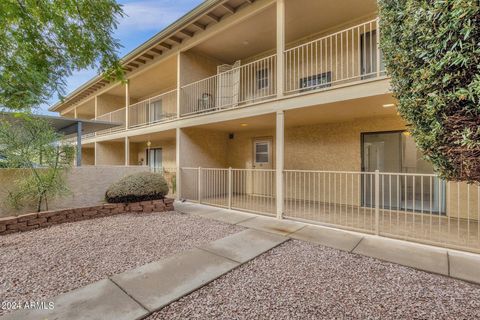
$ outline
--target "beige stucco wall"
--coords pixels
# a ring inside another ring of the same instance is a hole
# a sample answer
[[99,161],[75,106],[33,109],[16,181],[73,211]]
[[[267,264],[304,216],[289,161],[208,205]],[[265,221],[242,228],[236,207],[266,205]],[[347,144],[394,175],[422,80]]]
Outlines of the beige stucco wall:
[[180,54],[180,82],[182,86],[211,76],[217,74],[217,66],[223,64],[223,62],[212,57],[204,55],[189,51],[190,52],[184,52]]
[[120,96],[108,94],[102,94],[97,97],[97,116],[100,116],[106,113],[125,107],[125,98],[124,96]]
[[96,143],[96,165],[125,165],[125,143],[118,141],[109,141],[107,142],[100,142]]
[[227,145],[228,133],[219,131],[209,130],[197,128],[186,128],[181,130],[181,167],[189,167],[222,168],[227,167]]
[[361,119],[338,123],[330,123],[288,128],[286,129],[285,138],[285,169],[310,170],[354,171],[361,171],[361,133],[370,132],[392,131],[405,129],[405,123],[398,117],[391,117],[389,118],[381,118]]
[[94,165],[95,163],[95,149],[93,148],[82,148],[82,165]]
[[[148,168],[139,166],[127,167],[120,166],[116,167],[100,166],[101,167],[85,166],[87,167],[72,168],[67,175],[67,185],[70,191],[69,195],[49,201],[49,209],[56,209],[78,207],[95,205],[102,202],[107,188],[114,182],[126,175],[149,170]],[[31,208],[25,208],[17,212],[5,205],[5,198],[15,179],[21,172],[26,172],[22,169],[0,169],[0,181],[3,181],[0,185],[0,216],[6,216],[35,211]]]

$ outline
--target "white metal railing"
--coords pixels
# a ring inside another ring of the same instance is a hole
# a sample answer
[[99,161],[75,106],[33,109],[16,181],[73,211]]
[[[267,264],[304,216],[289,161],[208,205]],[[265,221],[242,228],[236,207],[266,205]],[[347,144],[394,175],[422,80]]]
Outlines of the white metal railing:
[[247,105],[274,97],[276,94],[276,55],[272,55],[262,59],[257,60],[210,77],[187,85],[181,88],[181,116],[201,113]]
[[[387,173],[379,172],[284,170],[283,174],[284,188],[284,213],[285,218],[349,229],[384,236],[480,252],[480,185],[444,181],[434,174]],[[217,168],[181,168],[182,198],[206,204],[272,215],[276,213],[276,170]]]
[[175,119],[177,115],[177,91],[176,89],[133,104],[128,107],[128,128],[143,126],[165,121]]
[[211,205],[273,215],[276,207],[275,178],[275,170],[265,169],[243,169],[221,168],[181,168],[182,193],[181,197],[189,200]]
[[109,129],[103,130],[96,132],[96,135],[100,135],[107,134],[115,132],[124,131],[126,128],[126,113],[125,106],[124,108],[118,109],[111,112],[109,112],[100,116],[97,116],[96,120],[111,122],[120,123],[123,124]]
[[285,94],[291,94],[314,90],[321,90],[339,84],[378,77],[385,74],[385,70],[381,51],[378,44],[379,31],[378,18],[340,31],[289,49],[285,51],[284,58],[285,68],[284,72],[285,76]]
[[480,186],[453,182],[447,182],[432,174],[387,173],[379,172],[350,172],[288,170],[284,171],[285,194],[285,217],[335,226],[391,237],[471,250],[480,252]]

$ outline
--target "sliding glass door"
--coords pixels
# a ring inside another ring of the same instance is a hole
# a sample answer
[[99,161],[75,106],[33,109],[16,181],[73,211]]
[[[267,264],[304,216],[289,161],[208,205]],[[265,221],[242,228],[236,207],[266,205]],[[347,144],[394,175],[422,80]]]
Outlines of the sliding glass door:
[[[422,158],[421,152],[417,149],[413,138],[404,131],[368,133],[362,134],[362,172],[373,172],[378,169],[380,172],[391,173],[433,174],[433,170],[431,165]],[[436,177],[396,175],[382,175],[380,181],[380,196],[382,207],[394,209],[430,212],[445,212],[445,182]],[[365,177],[362,182],[362,204],[370,207],[374,205],[374,180],[369,177]]]
[[152,171],[157,172],[161,172],[162,170],[162,149],[160,148],[154,148],[152,149],[148,149],[147,152],[148,166],[150,167]]

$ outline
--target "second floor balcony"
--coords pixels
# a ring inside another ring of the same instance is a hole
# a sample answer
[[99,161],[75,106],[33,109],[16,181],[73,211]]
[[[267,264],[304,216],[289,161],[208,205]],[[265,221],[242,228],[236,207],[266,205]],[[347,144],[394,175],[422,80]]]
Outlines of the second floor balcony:
[[136,101],[128,106],[97,116],[97,120],[121,123],[118,127],[96,133],[96,136],[149,126],[185,117],[199,116],[212,112],[244,107],[279,98],[278,72],[281,72],[283,81],[283,96],[288,98],[326,90],[341,85],[360,83],[386,76],[381,52],[378,45],[379,26],[376,18],[338,31],[290,44],[283,53],[283,67],[279,70],[277,54],[264,54],[261,58],[246,60],[250,62],[243,64],[239,61],[232,65],[220,65],[216,66],[217,74],[181,86],[179,95],[177,88],[140,101]]
[[[288,48],[283,52],[283,94],[288,95],[299,95],[328,89],[331,87],[354,82],[377,78],[386,75],[381,52],[378,47],[377,35],[379,34],[378,19],[374,19]],[[233,65],[224,65],[218,66],[218,74],[186,85],[181,88],[180,116],[186,116],[250,105],[263,101],[277,98],[278,91],[277,76],[278,71],[277,55],[273,54],[243,65],[238,61]]]

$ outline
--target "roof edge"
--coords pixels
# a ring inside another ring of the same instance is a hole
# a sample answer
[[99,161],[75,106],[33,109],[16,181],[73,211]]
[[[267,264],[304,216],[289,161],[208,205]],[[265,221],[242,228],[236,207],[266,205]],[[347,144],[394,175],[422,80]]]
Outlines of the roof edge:
[[[207,11],[227,0],[206,0],[194,8],[159,32],[143,43],[128,53],[120,59],[120,63],[122,64],[130,60],[144,51],[147,50],[156,43],[161,41],[172,33],[176,32],[187,24]],[[55,112],[65,101],[79,93],[91,85],[103,78],[103,74],[99,74],[86,82],[76,89],[68,94],[65,98],[64,101],[60,100],[48,108],[48,111]]]

